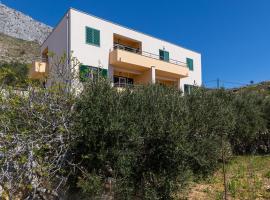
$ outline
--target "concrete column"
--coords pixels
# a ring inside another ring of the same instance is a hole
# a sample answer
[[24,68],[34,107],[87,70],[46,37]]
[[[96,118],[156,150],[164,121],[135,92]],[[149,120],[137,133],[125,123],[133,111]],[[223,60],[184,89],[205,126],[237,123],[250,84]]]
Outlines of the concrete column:
[[109,66],[108,73],[108,77],[111,82],[111,85],[114,86],[113,82],[114,80],[114,68],[111,66]]
[[154,84],[156,83],[156,73],[155,66],[152,66],[151,69],[151,83]]
[[178,89],[181,90],[181,78],[179,78],[177,82],[178,84]]

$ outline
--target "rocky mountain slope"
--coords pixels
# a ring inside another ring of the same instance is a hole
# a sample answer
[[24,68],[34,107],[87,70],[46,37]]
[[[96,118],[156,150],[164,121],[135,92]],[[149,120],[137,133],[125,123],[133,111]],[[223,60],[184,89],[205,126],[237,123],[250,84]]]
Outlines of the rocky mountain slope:
[[7,62],[11,62],[30,63],[34,60],[39,59],[40,55],[40,44],[45,40],[52,30],[52,28],[42,23],[37,21],[30,17],[18,11],[8,7],[0,3],[0,63]]
[[26,15],[18,11],[8,7],[1,3],[0,4],[0,33],[2,33],[9,36],[29,41],[36,41],[40,44],[44,41],[52,30],[52,28],[51,27],[44,24],[35,20],[29,16]]

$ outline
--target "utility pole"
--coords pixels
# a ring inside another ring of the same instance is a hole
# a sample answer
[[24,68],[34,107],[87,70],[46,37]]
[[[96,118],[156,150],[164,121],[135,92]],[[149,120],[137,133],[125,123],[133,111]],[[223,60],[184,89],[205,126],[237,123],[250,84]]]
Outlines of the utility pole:
[[221,79],[217,78],[217,89],[220,89],[220,80]]

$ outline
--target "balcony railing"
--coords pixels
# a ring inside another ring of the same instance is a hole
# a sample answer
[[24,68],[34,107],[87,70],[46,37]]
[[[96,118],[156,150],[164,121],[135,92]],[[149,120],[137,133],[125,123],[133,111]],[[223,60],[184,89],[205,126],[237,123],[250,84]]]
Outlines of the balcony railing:
[[128,88],[133,88],[134,86],[134,84],[122,83],[113,83],[114,88],[115,87]]
[[118,49],[131,52],[134,53],[147,57],[158,60],[166,62],[173,64],[178,65],[182,67],[187,67],[187,65],[185,62],[177,61],[179,60],[169,59],[168,61],[161,59],[160,55],[155,54],[143,51],[140,50],[140,49],[127,46],[120,44],[114,44],[114,49]]

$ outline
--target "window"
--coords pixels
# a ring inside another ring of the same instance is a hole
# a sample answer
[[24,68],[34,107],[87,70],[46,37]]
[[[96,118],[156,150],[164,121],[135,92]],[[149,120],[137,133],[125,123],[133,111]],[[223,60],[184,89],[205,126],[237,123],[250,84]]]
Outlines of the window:
[[160,60],[169,61],[169,52],[168,51],[160,50],[159,51]]
[[186,61],[187,65],[189,69],[189,70],[193,71],[193,59],[189,58],[187,58]]
[[184,94],[191,94],[195,86],[186,84],[184,84]]
[[100,31],[89,27],[86,27],[86,43],[89,44],[97,46],[100,46]]
[[124,77],[118,76],[114,76],[114,86],[117,87],[129,87],[133,86],[134,80],[131,78]]
[[79,75],[80,73],[80,81],[83,82],[87,81],[87,79],[91,79],[96,80],[100,77],[104,77],[105,79],[107,76],[107,69],[103,69],[95,67],[93,67],[85,65],[81,65],[80,68]]

